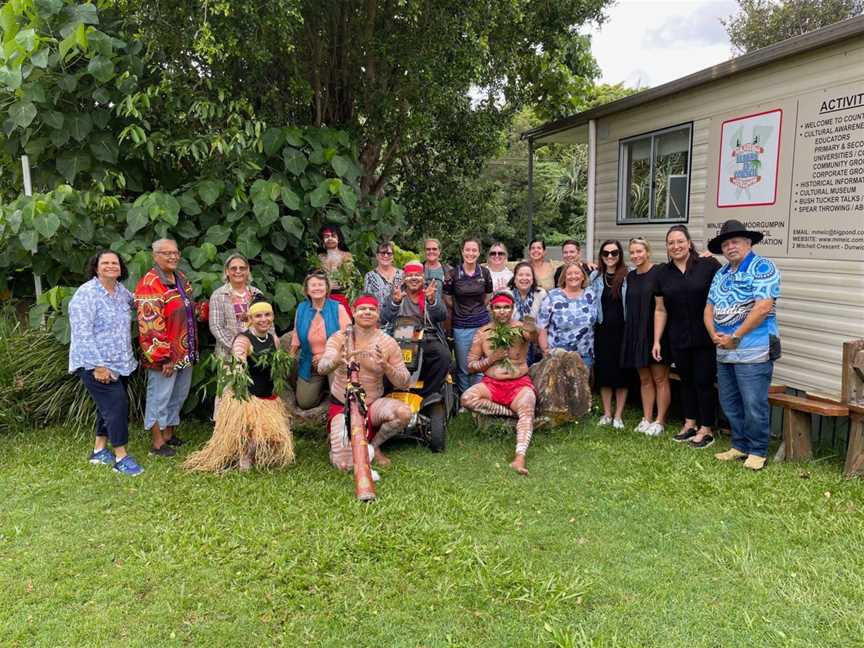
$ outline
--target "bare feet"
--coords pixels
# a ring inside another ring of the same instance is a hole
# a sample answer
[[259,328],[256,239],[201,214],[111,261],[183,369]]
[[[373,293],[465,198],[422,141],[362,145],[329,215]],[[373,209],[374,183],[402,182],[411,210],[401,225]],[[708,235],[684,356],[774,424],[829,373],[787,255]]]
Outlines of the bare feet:
[[391,465],[391,461],[378,447],[374,447],[374,462],[378,465],[383,467]]
[[525,455],[516,455],[513,461],[510,465],[516,472],[522,475],[528,475],[529,472],[525,466]]

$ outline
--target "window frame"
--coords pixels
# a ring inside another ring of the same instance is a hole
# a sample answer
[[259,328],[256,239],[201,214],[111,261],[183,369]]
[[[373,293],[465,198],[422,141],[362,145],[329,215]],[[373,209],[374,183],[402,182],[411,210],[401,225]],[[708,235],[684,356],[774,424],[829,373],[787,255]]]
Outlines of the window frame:
[[[688,121],[621,139],[618,140],[618,186],[616,208],[616,225],[676,224],[689,223],[690,212],[689,207],[693,160],[693,121]],[[674,219],[667,219],[651,218],[655,208],[655,142],[660,135],[685,128],[688,130],[688,154],[686,196],[684,218]],[[628,191],[624,181],[628,176],[629,157],[625,155],[626,146],[632,142],[650,137],[650,172],[652,180],[649,198],[649,217],[645,219],[630,219],[626,218]]]

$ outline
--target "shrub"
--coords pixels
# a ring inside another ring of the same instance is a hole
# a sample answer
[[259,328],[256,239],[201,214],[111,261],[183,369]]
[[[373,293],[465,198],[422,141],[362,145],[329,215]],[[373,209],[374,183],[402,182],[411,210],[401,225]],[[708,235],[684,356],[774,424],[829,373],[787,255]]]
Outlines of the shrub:
[[[0,314],[0,430],[7,430],[13,427],[27,427],[57,425],[70,429],[80,434],[92,430],[95,419],[95,407],[80,379],[68,373],[68,346],[62,345],[48,329],[30,328],[18,322],[11,310],[7,309]],[[130,414],[133,419],[142,419],[146,390],[144,375],[136,371],[129,384]]]

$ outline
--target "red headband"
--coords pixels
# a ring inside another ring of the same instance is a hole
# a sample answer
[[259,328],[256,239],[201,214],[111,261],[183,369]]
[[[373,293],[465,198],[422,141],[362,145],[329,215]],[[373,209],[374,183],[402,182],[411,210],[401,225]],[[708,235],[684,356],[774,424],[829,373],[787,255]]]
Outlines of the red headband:
[[508,303],[509,305],[513,305],[514,301],[513,297],[506,293],[500,293],[492,298],[490,304],[494,306],[495,305],[504,302]]
[[326,228],[322,230],[322,237],[326,236],[328,233],[338,238],[338,235],[335,229]]
[[373,306],[376,310],[380,308],[380,304],[376,298],[370,295],[359,296],[353,303],[351,308],[355,310],[361,306],[365,305],[369,305]]
[[424,268],[422,264],[415,261],[413,261],[406,264],[403,269],[403,273],[424,273]]

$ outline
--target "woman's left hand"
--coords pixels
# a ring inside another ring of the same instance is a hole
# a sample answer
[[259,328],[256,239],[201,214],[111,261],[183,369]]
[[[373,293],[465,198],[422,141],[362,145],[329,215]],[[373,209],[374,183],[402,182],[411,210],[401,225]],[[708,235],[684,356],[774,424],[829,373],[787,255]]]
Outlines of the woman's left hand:
[[111,374],[110,370],[105,367],[96,367],[93,371],[93,376],[96,381],[103,383],[107,383],[111,382]]

